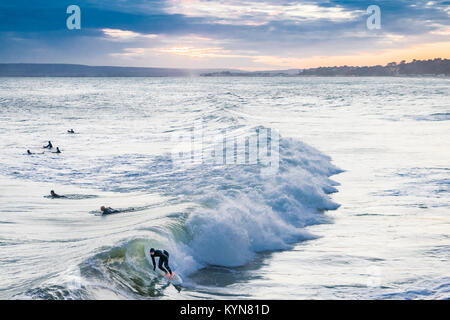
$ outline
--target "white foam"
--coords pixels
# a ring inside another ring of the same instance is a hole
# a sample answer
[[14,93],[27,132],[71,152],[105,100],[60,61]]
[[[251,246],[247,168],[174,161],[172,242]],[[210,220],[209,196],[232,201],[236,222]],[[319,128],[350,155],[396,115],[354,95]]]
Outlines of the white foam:
[[241,266],[251,260],[257,251],[288,249],[295,242],[314,238],[302,227],[328,220],[320,211],[337,209],[339,205],[333,202],[327,194],[336,190],[333,185],[337,184],[327,177],[340,171],[331,164],[331,159],[318,151],[302,143],[288,139],[282,139],[280,147],[280,172],[275,175],[262,177],[249,167],[239,166],[224,169],[222,185],[238,186],[238,188],[224,188],[215,190],[214,195],[204,196],[203,200],[208,203],[215,203],[214,208],[200,208],[190,215],[186,223],[186,227],[192,238],[188,245],[192,256],[199,265],[208,264],[226,266]]

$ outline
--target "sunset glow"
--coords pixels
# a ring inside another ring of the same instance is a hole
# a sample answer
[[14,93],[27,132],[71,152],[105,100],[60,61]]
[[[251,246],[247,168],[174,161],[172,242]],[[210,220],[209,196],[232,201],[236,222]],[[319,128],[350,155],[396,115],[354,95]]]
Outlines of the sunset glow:
[[128,1],[125,7],[121,1],[78,1],[82,14],[80,30],[70,32],[62,22],[67,16],[64,5],[55,1],[52,10],[43,11],[38,8],[32,12],[21,12],[20,0],[17,5],[0,5],[0,12],[16,17],[15,23],[1,25],[0,31],[1,46],[0,57],[3,62],[33,62],[76,63],[94,65],[182,68],[223,68],[249,70],[308,68],[323,66],[358,65],[384,65],[388,62],[417,59],[450,58],[450,5],[444,1],[396,1],[392,2],[374,1],[370,5],[378,6],[380,11],[378,28],[370,28],[369,23],[374,13],[369,10],[369,4],[353,1],[313,0],[309,1],[271,0],[258,1],[254,0],[174,0]]

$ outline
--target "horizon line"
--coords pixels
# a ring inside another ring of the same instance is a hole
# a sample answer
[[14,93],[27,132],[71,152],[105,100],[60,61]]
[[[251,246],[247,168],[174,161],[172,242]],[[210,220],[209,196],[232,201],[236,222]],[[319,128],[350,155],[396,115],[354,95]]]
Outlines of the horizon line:
[[4,63],[0,62],[0,65],[65,65],[80,66],[98,68],[120,68],[143,69],[158,69],[181,70],[191,71],[208,70],[221,70],[225,71],[228,70],[246,72],[252,73],[263,72],[285,71],[292,70],[303,70],[325,68],[332,68],[353,67],[357,68],[366,67],[372,67],[381,66],[385,67],[392,63],[401,64],[402,62],[409,63],[416,61],[450,60],[449,58],[435,57],[437,58],[423,59],[411,59],[409,62],[405,59],[398,61],[400,62],[394,61],[385,64],[357,65],[351,65],[343,64],[345,65],[326,66],[299,68],[277,69],[271,69],[249,70],[234,68],[227,67],[205,68],[195,68],[173,67],[153,66],[149,67],[145,66],[108,65],[94,65],[78,63],[58,63],[36,62],[12,62]]

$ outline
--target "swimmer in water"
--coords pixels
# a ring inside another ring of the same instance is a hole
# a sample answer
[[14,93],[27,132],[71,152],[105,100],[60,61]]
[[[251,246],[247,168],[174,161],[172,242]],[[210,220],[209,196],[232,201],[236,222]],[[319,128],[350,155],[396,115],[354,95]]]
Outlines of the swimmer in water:
[[[27,155],[34,155],[37,153],[34,153],[29,150],[27,150]],[[40,154],[44,154],[43,151],[42,153],[38,153]]]
[[100,210],[102,211],[102,214],[111,214],[118,213],[121,211],[113,209],[110,207],[101,206]]
[[65,198],[65,196],[62,196],[55,193],[54,190],[51,190],[50,195],[52,198]]
[[43,146],[44,149],[52,149],[53,147],[52,143],[50,142],[52,141],[48,141],[48,142],[47,146]]
[[74,134],[75,133],[73,129],[69,129],[71,130],[68,130],[69,135],[70,134]]

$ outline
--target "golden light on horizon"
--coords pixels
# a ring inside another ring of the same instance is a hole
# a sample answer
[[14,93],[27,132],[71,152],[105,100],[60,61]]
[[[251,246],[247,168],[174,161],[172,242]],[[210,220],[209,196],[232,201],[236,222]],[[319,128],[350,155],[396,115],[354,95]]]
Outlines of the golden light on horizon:
[[207,48],[200,48],[189,46],[181,46],[177,47],[163,48],[157,49],[158,52],[162,52],[181,56],[185,56],[193,58],[200,58],[211,57],[215,56],[217,51],[222,49],[220,48],[215,47]]
[[159,35],[153,34],[144,34],[127,30],[115,29],[105,28],[100,30],[107,36],[112,39],[121,40],[127,40],[136,38],[141,37],[151,39],[155,38]]
[[450,58],[450,42],[440,42],[436,43],[427,43],[399,49],[382,50],[371,52],[361,52],[353,55],[333,56],[316,56],[304,58],[269,56],[257,56],[252,60],[257,63],[265,64],[272,67],[299,68],[309,68],[339,66],[364,66],[385,65],[390,62],[399,62],[403,60],[410,61],[414,59],[421,60],[425,60],[439,58]]
[[190,58],[202,59],[223,58],[242,58],[247,59],[257,64],[266,66],[259,66],[240,69],[245,70],[267,70],[279,68],[289,68],[296,69],[338,66],[364,66],[385,65],[390,62],[399,62],[403,60],[410,61],[414,59],[423,60],[438,58],[450,58],[450,42],[438,42],[436,43],[427,43],[403,48],[395,49],[376,50],[372,52],[360,52],[350,55],[320,55],[309,57],[300,58],[296,57],[285,57],[265,55],[236,54],[219,47],[208,47],[178,46],[154,49],[155,51]]

